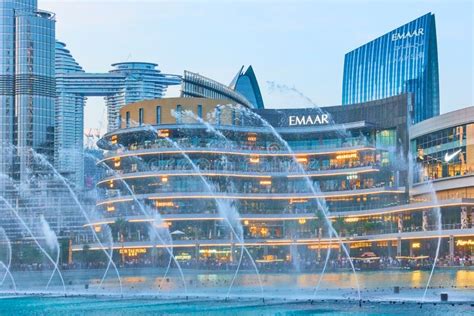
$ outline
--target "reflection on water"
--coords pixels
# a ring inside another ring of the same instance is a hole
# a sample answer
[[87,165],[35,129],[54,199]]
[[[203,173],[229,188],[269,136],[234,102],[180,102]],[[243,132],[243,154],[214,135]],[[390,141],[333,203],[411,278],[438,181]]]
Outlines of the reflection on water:
[[422,285],[422,272],[420,271],[414,271],[410,274],[412,275],[411,282],[411,287],[421,287]]
[[[425,286],[429,275],[429,271],[410,271],[386,270],[384,271],[358,272],[358,277],[362,288],[372,289],[379,288],[391,288],[395,286],[418,288]],[[269,288],[281,288],[310,289],[314,287],[318,280],[320,274],[306,273],[294,274],[284,273],[268,273],[261,276],[263,286]],[[176,273],[165,278],[152,275],[159,272],[142,270],[143,275],[124,276],[123,281],[124,286],[143,284],[151,288],[157,288],[161,286],[161,290],[175,290],[182,287],[182,282]],[[232,271],[217,273],[185,271],[185,276],[188,287],[197,289],[202,288],[223,288],[229,285],[233,275]],[[474,287],[474,270],[440,270],[433,275],[432,286],[439,287]],[[355,278],[352,272],[339,272],[335,273],[326,273],[323,278],[322,288],[335,289],[344,288],[349,289],[354,287]],[[254,288],[259,285],[256,274],[245,271],[239,273],[235,285],[244,288]],[[96,279],[90,278],[89,281],[92,285]]]
[[471,271],[461,270],[456,272],[455,280],[454,281],[456,286],[459,287],[474,287],[474,271]]
[[[181,293],[185,290],[178,273],[174,270],[170,270],[169,275],[165,277],[163,269],[153,269],[124,269],[120,271],[124,288],[138,293],[156,293],[160,292]],[[429,275],[429,271],[383,270],[379,271],[358,271],[358,279],[362,289],[391,289],[395,286],[410,288],[421,288],[425,286]],[[310,273],[266,273],[261,275],[264,289],[268,292],[274,291],[278,292],[287,291],[298,293],[303,290],[309,292],[316,286],[320,274]],[[188,290],[194,293],[225,293],[231,281],[235,271],[212,272],[192,270],[184,270]],[[463,270],[438,268],[435,272],[431,283],[431,287],[458,288],[474,288],[474,269],[467,269]],[[84,270],[82,271],[65,271],[64,276],[68,285],[77,289],[84,289],[86,285],[90,285],[89,290],[98,289],[101,272]],[[354,273],[348,272],[332,272],[324,274],[320,289],[336,290],[341,289],[353,289],[355,285]],[[23,272],[13,272],[20,290],[43,290],[50,274],[41,272]],[[255,273],[248,271],[240,271],[235,282],[236,291],[244,292],[259,292],[259,283]],[[108,276],[100,289],[112,292],[119,287],[116,277]],[[0,285],[0,290],[8,290],[8,284]],[[60,287],[59,281],[55,280],[54,286]]]

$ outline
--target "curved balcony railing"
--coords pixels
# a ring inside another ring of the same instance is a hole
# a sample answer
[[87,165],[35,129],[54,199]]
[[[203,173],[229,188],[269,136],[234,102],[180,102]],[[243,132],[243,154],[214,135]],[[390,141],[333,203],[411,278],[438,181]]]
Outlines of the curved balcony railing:
[[116,196],[109,196],[109,199],[100,201],[97,205],[100,205],[130,201],[135,199],[142,200],[146,199],[151,200],[190,199],[219,199],[242,200],[280,200],[303,199],[309,199],[347,197],[365,195],[388,194],[401,194],[405,193],[405,188],[401,187],[387,187],[382,186],[365,189],[356,190],[350,189],[343,191],[332,191],[320,192],[315,194],[311,192],[301,193],[301,191],[280,193],[274,193],[269,191],[256,193],[251,191],[245,191],[237,193],[222,192],[194,191],[177,192],[173,190],[141,194],[136,194],[135,196],[127,195],[120,195],[118,191]]
[[303,174],[298,168],[289,168],[284,171],[276,165],[266,165],[261,168],[255,168],[246,164],[238,168],[234,166],[225,166],[222,168],[200,168],[198,173],[188,165],[182,166],[175,168],[166,165],[148,166],[144,167],[140,166],[141,171],[136,171],[131,169],[113,170],[107,170],[105,174],[107,177],[98,182],[98,186],[111,180],[118,181],[140,178],[146,178],[160,176],[214,176],[229,177],[256,178],[275,177],[302,178],[306,176],[311,177],[323,177],[343,175],[351,175],[375,172],[379,171],[381,166],[377,163],[356,163],[351,166],[338,166],[338,168],[322,168],[316,169],[309,166],[305,169]]
[[[264,146],[254,144],[212,141],[204,144],[181,139],[177,141],[177,145],[185,151],[195,151],[224,154],[265,155],[283,155],[290,156],[290,154],[283,145],[276,143],[270,143]],[[296,154],[323,154],[342,151],[351,151],[367,149],[370,150],[375,150],[375,145],[371,142],[367,140],[358,138],[347,141],[339,141],[327,143],[294,144],[290,146]],[[150,152],[162,153],[173,152],[179,152],[176,147],[167,141],[162,139],[156,140],[120,148],[116,150],[110,150],[104,155],[105,159],[117,156],[143,153]]]
[[[297,232],[299,233],[287,234],[279,236],[253,236],[248,234],[244,236],[245,245],[250,246],[263,246],[267,245],[276,246],[288,246],[293,244],[308,245],[322,243],[338,243],[340,239],[336,238],[329,239],[326,235],[321,238],[316,234],[312,232]],[[180,247],[187,246],[191,247],[202,246],[220,246],[241,245],[236,241],[224,236],[211,236],[203,234],[202,236],[198,236],[176,235],[172,243],[164,246],[176,246]],[[419,233],[421,230],[407,230],[400,233],[395,229],[387,228],[388,229],[370,231],[360,235],[357,233],[349,234],[343,231],[338,231],[339,238],[344,242],[365,241],[376,241],[385,235],[395,235],[407,238],[416,238],[413,234]],[[135,233],[126,233],[127,238],[125,242],[119,242],[114,245],[117,249],[123,247],[152,246],[163,246],[162,244],[150,242],[146,235]],[[444,233],[441,237],[446,237],[447,234],[454,236],[463,236],[474,231],[474,227],[468,227],[463,229],[457,228],[451,228],[448,226],[443,229]],[[98,244],[95,244],[96,240],[91,236],[86,236],[80,240],[85,244],[89,244],[91,250],[100,249]],[[424,234],[423,238],[438,238],[439,234],[437,230],[429,230],[422,231]],[[82,250],[83,245],[74,245],[73,250]]]

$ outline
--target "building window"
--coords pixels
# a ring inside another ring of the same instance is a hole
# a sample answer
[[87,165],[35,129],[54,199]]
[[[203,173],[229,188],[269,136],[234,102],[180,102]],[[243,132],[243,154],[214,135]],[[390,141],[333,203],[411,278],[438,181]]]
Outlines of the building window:
[[126,126],[127,128],[130,127],[130,113],[128,110],[126,113]]
[[200,104],[198,105],[197,106],[197,113],[198,117],[202,119],[202,114],[203,116],[202,109],[202,105]]
[[161,106],[156,106],[156,124],[161,124]]
[[178,104],[176,107],[176,123],[182,123],[182,106]]
[[144,110],[145,109],[141,108],[139,110],[139,124],[140,126],[143,125],[144,121]]

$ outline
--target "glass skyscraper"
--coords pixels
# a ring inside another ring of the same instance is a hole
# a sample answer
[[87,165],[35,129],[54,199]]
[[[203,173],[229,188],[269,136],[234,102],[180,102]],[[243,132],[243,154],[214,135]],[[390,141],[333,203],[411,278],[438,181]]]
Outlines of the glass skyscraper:
[[346,105],[370,101],[388,97],[407,92],[414,93],[415,97],[412,121],[419,122],[440,114],[437,42],[434,14],[428,13],[350,52],[345,55],[342,96],[342,104]]
[[0,173],[8,174],[14,178],[21,178],[28,177],[27,172],[30,168],[32,163],[31,148],[49,158],[53,156],[55,85],[55,67],[53,62],[55,51],[55,21],[53,13],[38,10],[36,0],[1,0],[0,5],[0,130]]

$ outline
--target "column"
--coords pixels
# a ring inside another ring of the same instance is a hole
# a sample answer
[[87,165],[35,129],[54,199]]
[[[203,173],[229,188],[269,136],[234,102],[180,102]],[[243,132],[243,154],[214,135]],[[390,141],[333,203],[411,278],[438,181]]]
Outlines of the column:
[[471,228],[474,228],[474,207],[471,207]]
[[403,214],[398,214],[398,233],[402,233],[403,231]]
[[463,206],[461,208],[461,229],[467,229],[468,227],[468,218],[467,207]]
[[453,265],[454,261],[454,251],[455,245],[454,240],[454,236],[450,235],[452,236],[449,236],[449,257],[450,265]]
[[195,246],[195,256],[196,264],[198,264],[200,259],[200,247],[198,243],[196,243]]
[[318,248],[317,255],[319,261],[321,258],[321,246],[322,232],[322,228],[319,228],[318,231]]
[[422,229],[423,231],[427,231],[428,229],[428,211],[424,210],[426,211],[423,211],[422,216]]
[[397,256],[401,256],[402,252],[402,242],[401,237],[398,237],[397,240],[397,252],[396,250]]

